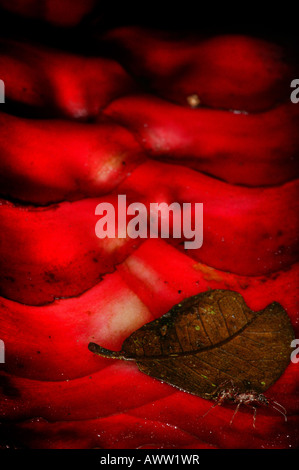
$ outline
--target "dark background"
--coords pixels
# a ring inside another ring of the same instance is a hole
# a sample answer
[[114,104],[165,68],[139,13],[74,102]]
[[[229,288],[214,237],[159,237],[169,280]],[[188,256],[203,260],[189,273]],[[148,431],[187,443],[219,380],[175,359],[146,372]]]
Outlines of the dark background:
[[279,2],[270,4],[261,2],[255,3],[248,1],[243,1],[233,4],[223,1],[221,3],[211,0],[193,2],[181,0],[179,2],[151,1],[142,0],[137,3],[128,1],[114,2],[99,2],[92,12],[85,17],[79,25],[74,28],[58,28],[37,20],[25,19],[0,9],[0,35],[6,37],[25,38],[63,49],[78,51],[85,51],[91,55],[93,51],[93,35],[95,31],[103,31],[121,25],[136,25],[165,30],[174,30],[182,33],[189,32],[199,32],[205,34],[242,33],[270,39],[282,43],[292,43],[296,48],[299,43],[299,3]]

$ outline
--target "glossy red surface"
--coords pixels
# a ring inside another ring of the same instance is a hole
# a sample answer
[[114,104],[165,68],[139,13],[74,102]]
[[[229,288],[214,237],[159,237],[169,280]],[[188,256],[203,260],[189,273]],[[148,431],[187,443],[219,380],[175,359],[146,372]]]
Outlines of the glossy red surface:
[[[250,308],[259,311],[274,301],[281,303],[290,317],[295,333],[299,338],[298,289],[299,274],[298,255],[298,108],[289,102],[289,84],[296,71],[283,48],[271,42],[243,35],[183,36],[136,27],[120,27],[98,34],[94,41],[110,53],[92,56],[11,40],[3,40],[0,53],[8,99],[20,113],[12,113],[10,107],[0,110],[1,193],[0,286],[0,335],[6,346],[6,363],[0,365],[0,440],[11,445],[33,448],[298,448],[298,364],[291,363],[280,378],[265,394],[287,408],[287,422],[271,407],[258,409],[256,427],[252,425],[252,410],[242,406],[230,426],[234,408],[229,405],[217,407],[203,417],[212,403],[143,375],[134,364],[95,357],[87,348],[90,340],[117,351],[125,338],[142,325],[162,315],[184,298],[209,289],[231,289],[241,293]],[[148,207],[151,202],[204,202],[204,244],[199,250],[184,250],[181,240],[148,239],[100,240],[95,236],[95,208],[101,200],[116,203],[118,194],[126,194],[129,201],[142,202]],[[7,2],[2,0],[0,5],[21,15],[42,19],[60,26],[73,26],[83,19],[96,2],[72,2],[72,13],[68,16],[69,2],[45,1],[41,10],[34,1]],[[199,109],[191,109],[187,102],[188,95],[196,93],[200,101]]]

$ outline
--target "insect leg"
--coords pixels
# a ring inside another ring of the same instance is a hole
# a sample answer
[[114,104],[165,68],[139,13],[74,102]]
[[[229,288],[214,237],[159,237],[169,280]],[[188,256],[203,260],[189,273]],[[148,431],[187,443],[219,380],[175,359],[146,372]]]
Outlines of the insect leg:
[[255,425],[257,412],[257,408],[253,406],[251,407],[254,409],[253,420],[253,425],[254,429],[256,427]]
[[237,413],[240,406],[242,402],[239,402],[235,410],[231,419],[230,424],[231,425],[233,421],[235,416]]
[[268,401],[269,405],[276,410],[285,417],[285,421],[287,421],[287,415],[286,417],[287,411],[280,403],[279,403],[273,400],[269,399]]
[[244,403],[246,406],[254,410],[253,417],[253,427],[256,428],[255,423],[256,422],[257,408],[255,406],[251,405],[247,404],[249,403]]
[[229,383],[234,390],[235,386],[234,383],[232,379],[227,379],[218,386],[213,393],[214,394],[218,392],[220,390],[225,390],[225,385],[226,387]]
[[[285,412],[281,411],[281,409],[277,407],[273,404],[271,402],[272,407],[276,410],[281,414],[284,416],[286,422],[287,420],[286,411],[282,406],[278,404],[283,410],[285,410]],[[272,402],[275,403],[277,402]]]
[[202,419],[203,418],[214,408],[218,405],[221,405],[220,401],[219,401],[215,403],[202,415]]
[[287,414],[287,410],[282,405],[275,401],[272,401],[272,403],[276,404],[278,407],[282,409],[285,415]]

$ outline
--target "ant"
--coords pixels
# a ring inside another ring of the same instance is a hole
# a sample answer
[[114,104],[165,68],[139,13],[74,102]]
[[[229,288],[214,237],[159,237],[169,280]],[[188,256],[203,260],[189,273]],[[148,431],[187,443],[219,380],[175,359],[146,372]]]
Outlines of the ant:
[[[231,402],[237,404],[236,408],[231,419],[230,424],[231,425],[239,409],[242,404],[254,410],[253,419],[253,426],[255,429],[255,425],[257,410],[257,406],[271,406],[276,410],[283,415],[287,422],[286,409],[276,401],[268,399],[261,393],[254,390],[247,390],[243,392],[235,386],[232,380],[227,380],[219,386],[216,390],[212,395],[217,395],[213,398],[216,402],[208,410],[203,416],[204,417],[209,413],[211,409],[215,408],[217,405],[221,405],[226,402]],[[224,387],[230,382],[231,387]]]

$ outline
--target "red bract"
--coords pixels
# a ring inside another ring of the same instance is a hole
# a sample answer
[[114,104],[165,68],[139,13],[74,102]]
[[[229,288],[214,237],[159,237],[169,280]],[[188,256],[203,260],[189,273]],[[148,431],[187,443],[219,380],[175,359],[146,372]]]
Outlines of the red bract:
[[[48,305],[37,307],[21,304],[2,298],[0,308],[0,314],[3,324],[1,335],[7,346],[8,362],[5,366],[6,371],[29,378],[47,380],[61,380],[64,376],[70,379],[80,377],[112,363],[96,357],[90,354],[86,347],[89,341],[95,341],[111,349],[119,349],[126,337],[145,323],[160,316],[184,298],[209,289],[230,289],[240,292],[249,306],[258,312],[274,300],[281,303],[287,311],[296,329],[296,317],[298,306],[296,295],[296,286],[299,280],[299,265],[295,264],[287,271],[277,272],[270,276],[256,277],[247,277],[219,271],[197,262],[193,259],[160,240],[148,240],[122,263],[118,265],[117,272],[107,275],[101,282],[78,297],[58,300]],[[22,329],[11,334],[15,327],[15,317],[21,323]]]
[[0,138],[1,160],[0,164],[1,172],[0,180],[2,193],[7,197],[11,197],[41,205],[64,200],[71,200],[89,196],[97,196],[107,193],[115,188],[141,162],[145,160],[145,155],[131,133],[122,126],[111,122],[85,125],[61,120],[49,120],[45,121],[26,119],[11,116],[3,113],[0,117],[0,124],[4,129]]
[[298,166],[296,160],[299,148],[299,144],[296,131],[299,121],[299,110],[292,103],[282,105],[270,111],[256,114],[248,114],[206,109],[188,109],[151,96],[138,95],[117,99],[105,110],[105,114],[126,126],[135,134],[141,146],[151,157],[175,163],[181,163],[187,166],[215,176],[230,183],[242,184],[248,186],[256,186],[275,185],[289,180],[298,176]]
[[113,271],[115,265],[124,259],[134,247],[140,243],[140,239],[135,240],[127,237],[123,239],[111,238],[100,239],[96,237],[95,230],[96,220],[95,211],[96,205],[103,201],[112,203],[117,210],[116,197],[108,196],[104,198],[84,199],[71,203],[65,202],[58,205],[41,208],[18,206],[8,203],[4,203],[0,206],[3,235],[1,239],[1,294],[16,301],[33,305],[43,304],[52,301],[57,297],[66,297],[78,295],[99,281],[104,273]]
[[218,108],[241,110],[254,112],[261,111],[274,106],[289,97],[289,85],[291,77],[296,75],[294,66],[285,61],[286,52],[283,48],[269,42],[254,38],[240,35],[232,35],[205,37],[199,38],[190,34],[173,34],[143,29],[139,27],[123,27],[107,32],[103,38],[109,46],[114,48],[116,57],[136,77],[146,82],[154,92],[170,100],[186,106],[188,96],[192,94],[198,94],[201,105]]
[[133,89],[133,80],[115,60],[99,57],[86,57],[54,50],[37,45],[6,40],[1,40],[1,63],[2,61],[1,77],[6,84],[6,97],[17,102],[35,107],[46,115],[62,115],[70,118],[83,120],[96,116],[103,107],[116,97],[124,94]]
[[[117,189],[121,192],[126,192],[130,198],[147,203],[153,200],[160,202],[204,202],[204,242],[201,248],[192,252],[192,256],[210,266],[235,273],[250,275],[256,275],[272,272],[286,267],[297,260],[298,252],[298,207],[296,199],[298,192],[298,180],[276,187],[258,189],[230,185],[206,176],[201,173],[177,166],[148,162],[139,166]],[[282,214],[284,214],[287,231],[280,225]],[[168,182],[165,185],[165,175]]]
[[[6,361],[0,369],[1,444],[33,448],[292,448],[298,446],[298,366],[291,362],[281,377],[265,394],[287,408],[287,422],[271,407],[258,409],[255,429],[252,425],[252,410],[242,406],[230,426],[234,407],[227,405],[216,407],[203,417],[212,403],[143,375],[134,364],[95,357],[87,348],[90,340],[112,350],[119,350],[124,340],[139,327],[163,314],[183,299],[209,289],[230,289],[241,293],[250,308],[258,312],[275,300],[286,309],[297,337],[299,333],[298,302],[298,176],[295,158],[298,153],[298,108],[286,101],[295,69],[283,48],[261,40],[243,36],[200,36],[164,34],[135,27],[114,29],[92,39],[106,57],[91,57],[13,41],[3,41],[1,51],[3,71],[9,105],[0,115],[1,187],[1,199],[0,284],[0,338],[5,343]],[[128,202],[142,202],[148,207],[151,202],[204,203],[204,240],[201,249],[185,251],[182,239],[97,239],[95,207],[101,202],[110,202],[117,207],[117,194],[126,194]],[[43,18],[55,24],[71,25],[80,21],[95,3],[76,1],[68,18],[63,11],[68,2],[44,1],[48,9],[38,12],[36,2],[15,2],[13,7],[0,0],[0,5],[30,17]],[[199,109],[191,109],[187,99],[190,94],[197,94]]]
[[[294,202],[298,191],[298,179],[277,188],[267,188],[263,189],[235,187],[177,166],[149,162],[139,166],[117,189],[120,194],[127,194],[130,200],[149,204],[154,201],[161,202],[204,202],[204,246],[192,252],[192,257],[210,266],[245,275],[263,274],[283,269],[296,261],[298,242],[298,203]],[[1,295],[28,304],[37,305],[48,302],[58,297],[74,296],[94,285],[105,272],[111,272],[116,264],[123,260],[142,240],[138,239],[98,239],[95,234],[95,208],[101,202],[111,202],[117,211],[117,197],[86,199],[70,203],[66,202],[43,208],[17,206],[3,201],[0,207],[3,234],[0,242],[1,288]],[[288,229],[280,228],[281,213],[286,213]],[[164,185],[166,171],[172,185]],[[239,250],[245,250],[241,258]],[[178,243],[178,239],[172,241]]]
[[[248,438],[248,431],[253,434],[249,447],[261,446],[272,447],[271,439],[277,439],[275,446],[294,445],[296,438],[292,418],[288,425],[270,409],[259,411],[256,432],[252,428],[252,417],[249,410],[241,410],[234,426],[230,427],[229,423],[233,408],[221,408],[202,418],[211,403],[182,392],[176,392],[173,388],[141,374],[134,365],[115,362],[94,357],[87,352],[86,344],[91,340],[97,341],[109,348],[119,349],[124,338],[141,325],[160,315],[183,297],[212,288],[231,288],[241,292],[249,306],[258,310],[273,300],[273,292],[282,293],[275,296],[287,310],[298,335],[297,313],[299,304],[294,294],[299,275],[298,266],[293,266],[289,272],[278,273],[272,278],[246,278],[216,271],[198,263],[161,241],[148,240],[118,268],[121,277],[116,273],[107,276],[102,282],[79,298],[57,301],[49,306],[33,307],[16,304],[12,301],[2,300],[1,315],[6,318],[6,332],[4,339],[11,353],[5,373],[0,377],[5,398],[1,406],[2,415],[9,420],[27,420],[23,429],[29,429],[36,447],[59,447],[58,435],[61,440],[71,426],[66,423],[57,426],[56,421],[71,421],[74,440],[66,445],[84,447],[87,441],[93,446],[103,446],[114,447],[117,439],[120,447],[133,446],[126,436],[133,433],[135,442],[158,445],[159,430],[164,422],[178,432],[165,436],[162,446],[181,447],[181,434],[186,432],[197,437],[188,443],[200,447],[202,439],[207,445],[223,446],[225,438],[230,438],[230,446],[241,447]],[[290,365],[284,375],[271,390],[270,396],[278,400],[283,396],[283,403],[288,409],[288,413],[296,412],[296,365]],[[143,432],[152,420],[157,423],[149,442],[143,442]],[[24,327],[12,340],[10,333],[16,316]],[[36,441],[35,435],[41,429],[51,441]],[[138,416],[143,424],[139,436],[132,416]],[[241,426],[245,434],[244,440],[238,441],[237,436]],[[288,433],[289,439],[278,440],[278,433]],[[105,430],[108,423],[110,431],[110,442]],[[44,418],[37,421],[33,418],[37,416]],[[268,433],[268,438],[262,435],[264,431]],[[125,422],[127,427],[127,435],[124,431]],[[99,439],[104,432],[105,440]],[[181,280],[181,271],[186,275]],[[115,413],[119,418],[115,422]]]

